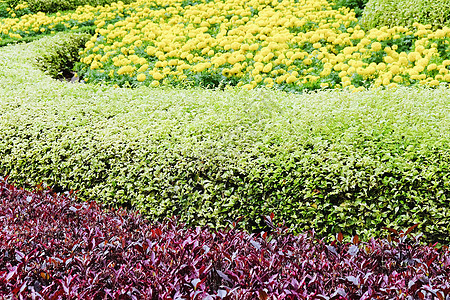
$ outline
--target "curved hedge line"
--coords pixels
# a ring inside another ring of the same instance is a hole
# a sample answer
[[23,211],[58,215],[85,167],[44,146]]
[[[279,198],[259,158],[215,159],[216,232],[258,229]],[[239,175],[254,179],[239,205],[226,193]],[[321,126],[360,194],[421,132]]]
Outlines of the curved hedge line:
[[[134,207],[155,219],[176,215],[184,222],[222,228],[228,221],[243,216],[242,224],[248,229],[257,230],[265,226],[262,216],[273,213],[296,231],[314,228],[320,237],[341,231],[349,235],[357,234],[366,238],[380,233],[382,227],[405,228],[418,222],[428,241],[449,242],[450,218],[449,204],[450,186],[450,119],[450,100],[448,88],[377,90],[352,94],[344,91],[293,95],[265,90],[248,91],[232,89],[223,91],[162,89],[143,88],[132,90],[78,84],[70,85],[51,80],[15,56],[27,55],[23,45],[2,48],[0,63],[0,173],[9,175],[12,182],[34,185],[43,182],[59,191],[75,189],[81,199],[97,199],[110,205]],[[10,71],[20,69],[20,73]]]
[[450,26],[450,0],[369,0],[364,9],[361,20],[361,24],[368,29],[377,27],[388,26],[388,27],[401,26],[412,28],[414,23],[417,22],[424,25],[429,24],[433,28],[441,28],[445,26]]

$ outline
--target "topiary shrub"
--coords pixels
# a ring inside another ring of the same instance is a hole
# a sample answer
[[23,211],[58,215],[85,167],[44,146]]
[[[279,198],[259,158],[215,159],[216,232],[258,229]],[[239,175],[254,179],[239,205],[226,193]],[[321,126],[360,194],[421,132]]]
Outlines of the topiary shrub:
[[412,27],[415,22],[422,24],[430,24],[432,28],[440,28],[446,26],[450,26],[450,0],[369,0],[364,10],[361,20],[361,25],[367,29],[385,26],[391,27],[398,26]]
[[35,58],[35,64],[43,71],[54,78],[68,77],[73,67],[75,62],[79,60],[79,51],[89,39],[91,35],[84,33],[61,33],[53,36],[43,38],[41,41],[42,45],[41,51]]

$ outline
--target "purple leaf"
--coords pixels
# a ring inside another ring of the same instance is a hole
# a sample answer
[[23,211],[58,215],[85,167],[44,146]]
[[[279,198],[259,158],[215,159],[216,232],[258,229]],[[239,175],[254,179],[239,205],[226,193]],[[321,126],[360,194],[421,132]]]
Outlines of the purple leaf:
[[330,245],[326,245],[326,247],[328,250],[330,252],[336,256],[338,256],[338,252],[337,254],[335,247]]
[[226,297],[227,295],[227,291],[225,290],[220,289],[217,291],[217,295],[222,299]]
[[350,275],[346,277],[346,280],[351,283],[355,286],[359,287],[360,284],[359,275],[356,277],[355,277],[351,275]]
[[197,278],[196,278],[192,280],[191,283],[196,290],[198,288],[198,284],[202,283],[201,282],[201,280]]
[[232,283],[232,281],[226,274],[219,270],[216,270],[217,274],[224,280],[229,282]]
[[331,298],[325,295],[319,294],[316,295],[314,295],[312,299],[327,300],[328,300]]
[[357,255],[359,251],[359,247],[355,245],[350,245],[349,247],[348,254],[352,256],[353,256]]
[[5,279],[7,283],[8,282],[16,275],[17,275],[17,266],[15,266],[15,268],[14,266],[7,275]]
[[258,250],[262,249],[261,248],[261,244],[253,240],[250,240],[250,243]]

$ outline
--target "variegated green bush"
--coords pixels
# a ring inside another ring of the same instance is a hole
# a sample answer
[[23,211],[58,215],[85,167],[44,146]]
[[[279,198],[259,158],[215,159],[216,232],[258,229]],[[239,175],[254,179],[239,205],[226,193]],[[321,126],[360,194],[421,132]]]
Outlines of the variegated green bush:
[[364,9],[361,21],[361,24],[367,29],[385,26],[391,27],[398,26],[403,26],[411,28],[415,22],[422,24],[429,24],[431,28],[436,29],[445,26],[450,26],[450,0],[369,0]]
[[92,37],[86,33],[61,33],[49,37],[41,38],[38,42],[42,48],[42,50],[40,54],[36,56],[35,61],[36,66],[53,78],[57,78],[66,77],[72,70],[75,63],[79,61],[79,51],[83,48],[85,43]]

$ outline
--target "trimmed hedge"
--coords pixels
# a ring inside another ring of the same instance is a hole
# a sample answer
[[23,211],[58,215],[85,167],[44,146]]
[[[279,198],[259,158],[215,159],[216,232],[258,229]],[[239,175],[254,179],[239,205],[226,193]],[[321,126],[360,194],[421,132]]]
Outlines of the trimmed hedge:
[[412,28],[415,22],[425,25],[429,24],[434,29],[446,26],[450,26],[450,0],[369,0],[364,9],[361,21],[362,26],[368,29],[385,26],[391,27],[398,26],[403,26]]
[[[420,236],[408,237],[415,226],[403,232],[394,232],[387,240],[373,239],[364,244],[356,235],[350,243],[343,243],[341,234],[330,244],[317,240],[312,232],[296,236],[287,233],[285,228],[274,228],[272,233],[251,234],[235,229],[213,232],[207,228],[188,228],[172,219],[161,223],[151,223],[139,216],[122,210],[105,211],[93,202],[81,204],[41,189],[32,193],[7,184],[0,179],[0,298],[15,299],[202,299],[206,300],[233,299],[284,299],[288,300],[307,299],[448,299],[450,291],[450,253],[448,247],[422,246],[418,243]],[[271,216],[266,219],[271,225]]]
[[[179,216],[181,221],[190,224],[223,228],[228,222],[243,216],[242,225],[249,230],[268,230],[262,217],[272,212],[296,232],[314,228],[319,236],[329,236],[342,230],[348,236],[357,234],[365,238],[378,235],[383,227],[405,228],[419,222],[426,241],[449,242],[450,218],[449,204],[450,186],[450,119],[450,100],[448,88],[379,90],[352,94],[345,91],[292,95],[265,90],[247,91],[230,89],[226,91],[161,89],[142,88],[134,90],[82,85],[67,85],[44,79],[28,80],[22,75],[9,72],[6,65],[0,69],[3,94],[0,98],[0,172],[19,184],[35,184],[43,182],[57,190],[79,190],[78,197],[83,200],[96,199],[110,205],[136,208],[158,221],[168,216]],[[24,68],[32,75],[35,71]]]
[[86,33],[60,33],[49,37],[42,38],[39,42],[42,49],[41,53],[35,57],[35,62],[36,66],[53,78],[67,77],[73,69],[74,65],[80,58],[79,52],[89,40],[91,36]]

